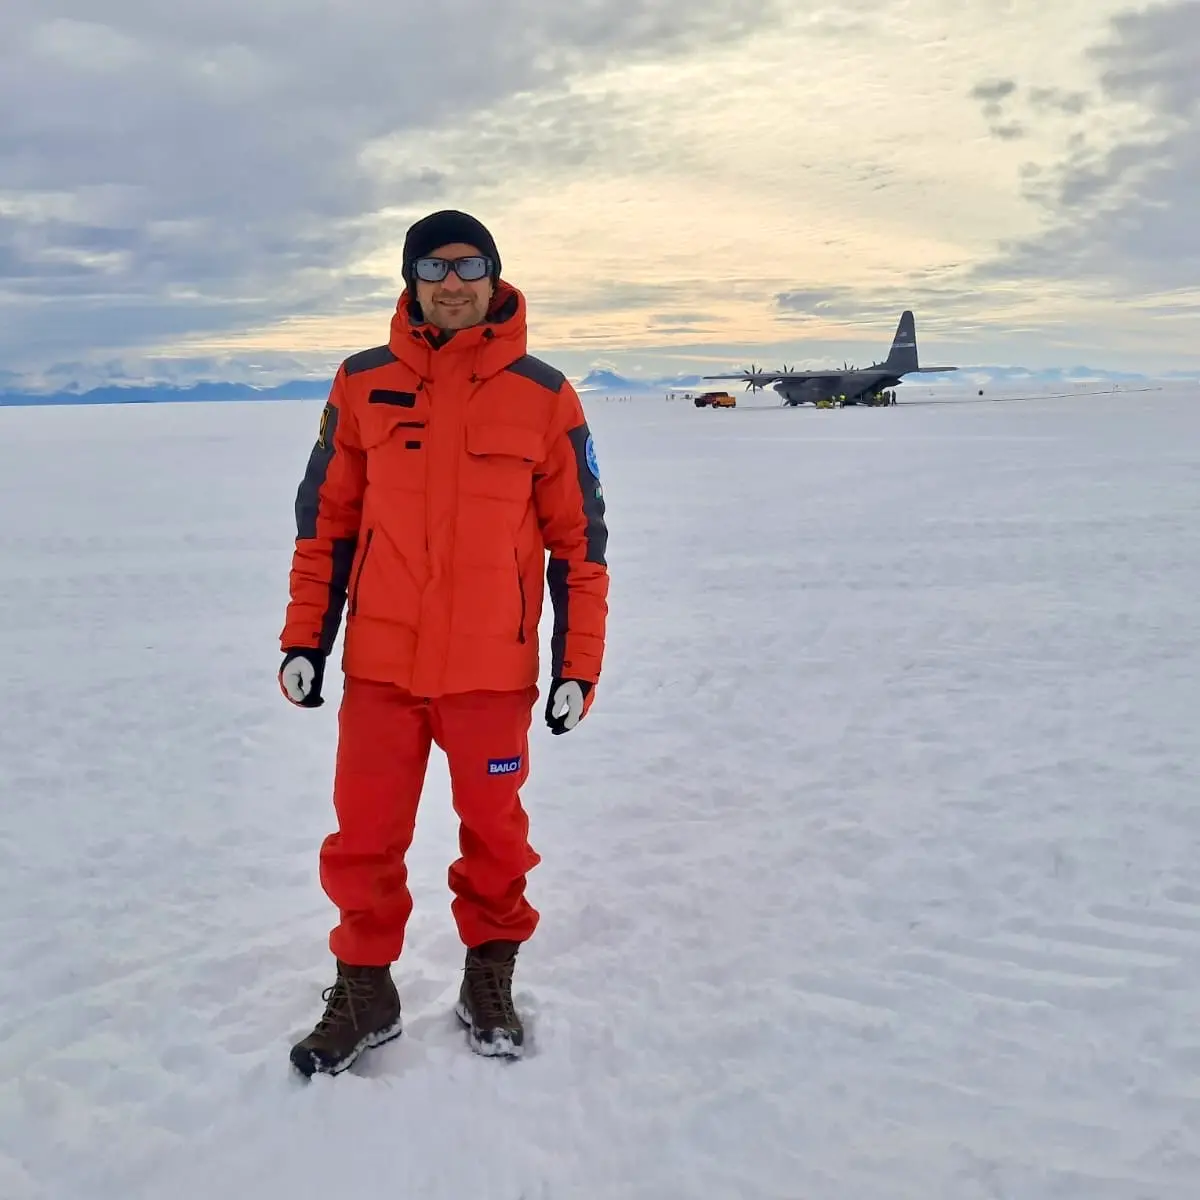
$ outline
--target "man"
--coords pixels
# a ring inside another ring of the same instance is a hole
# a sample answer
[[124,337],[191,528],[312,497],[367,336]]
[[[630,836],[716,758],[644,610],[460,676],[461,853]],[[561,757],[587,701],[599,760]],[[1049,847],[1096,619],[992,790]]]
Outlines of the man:
[[494,238],[476,218],[449,209],[431,214],[409,229],[403,251],[404,284],[385,345],[351,356],[337,371],[296,501],[297,530],[278,681],[286,697],[301,708],[321,705],[325,664],[346,611],[342,664],[344,676],[333,794],[338,827],[320,847],[320,881],[340,913],[329,939],[337,970],[320,1022],[290,1053],[303,1075],[342,1072],[363,1050],[400,1036],[400,1002],[389,968],[399,958],[412,905],[405,864],[432,742],[448,756],[461,855],[449,869],[453,914],[467,953],[457,1012],[476,1052],[519,1058],[524,1032],[510,995],[516,951],[533,934],[539,915],[525,897],[526,873],[541,860],[527,841],[528,821],[518,793],[528,776],[528,732],[539,691],[538,624],[543,605],[543,569],[553,603],[552,668],[545,720],[555,735],[573,729],[591,707],[604,649],[608,587],[605,510],[594,448],[579,398],[562,373],[526,353],[526,299],[504,279]]

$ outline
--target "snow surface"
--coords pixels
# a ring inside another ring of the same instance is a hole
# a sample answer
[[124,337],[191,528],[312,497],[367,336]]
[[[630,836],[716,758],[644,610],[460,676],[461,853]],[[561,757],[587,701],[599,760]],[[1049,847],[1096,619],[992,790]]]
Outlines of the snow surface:
[[298,483],[321,402],[26,409],[0,411],[0,657],[5,675],[0,747],[0,1195],[6,1200],[290,1200],[371,1194],[426,1200],[767,1200],[1195,1200],[1200,1179],[1200,812],[1195,775],[1200,706],[1200,396],[1176,392],[815,412],[760,405],[710,413],[681,402],[588,400],[609,504],[613,585],[607,668],[590,718],[563,739],[538,726],[527,802],[542,863],[530,880],[544,923],[519,960],[517,994],[533,1043],[523,1063],[474,1057],[451,1012],[461,964],[444,875],[456,845],[443,760],[435,755],[411,861],[417,909],[398,976],[408,1031],[343,1077],[303,1083],[288,1070],[287,1047],[315,1021],[331,974],[316,849],[327,830],[336,704],[311,712],[288,707],[274,682]]

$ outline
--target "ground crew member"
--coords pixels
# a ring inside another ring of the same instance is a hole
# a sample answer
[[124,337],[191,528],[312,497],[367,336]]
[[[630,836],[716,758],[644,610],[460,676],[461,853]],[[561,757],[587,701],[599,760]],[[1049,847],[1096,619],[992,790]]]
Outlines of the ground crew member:
[[412,904],[405,865],[432,742],[447,755],[462,852],[449,870],[453,914],[467,953],[457,1011],[478,1053],[518,1057],[524,1034],[510,994],[516,951],[534,932],[539,915],[525,897],[526,873],[541,860],[527,840],[528,822],[519,793],[528,776],[528,732],[539,691],[538,625],[543,605],[543,569],[554,611],[546,721],[556,735],[572,729],[590,709],[604,651],[608,593],[605,506],[593,443],[578,395],[562,373],[528,353],[524,294],[501,278],[501,259],[491,234],[476,218],[447,209],[420,220],[408,231],[403,252],[403,284],[386,344],[349,357],[338,368],[296,501],[297,528],[278,682],[287,698],[301,708],[321,705],[325,664],[345,613],[344,676],[333,792],[338,827],[320,846],[320,881],[340,915],[328,939],[337,967],[324,1014],[312,1032],[292,1048],[291,1061],[302,1074],[344,1071],[364,1049],[400,1035],[400,1000],[389,968],[400,956]]

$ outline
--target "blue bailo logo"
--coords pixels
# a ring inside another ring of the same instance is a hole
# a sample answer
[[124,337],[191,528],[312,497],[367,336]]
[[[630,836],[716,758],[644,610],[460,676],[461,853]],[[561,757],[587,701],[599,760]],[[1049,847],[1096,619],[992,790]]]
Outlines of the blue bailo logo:
[[520,755],[510,758],[488,759],[488,775],[506,775],[515,773],[520,770],[522,760]]

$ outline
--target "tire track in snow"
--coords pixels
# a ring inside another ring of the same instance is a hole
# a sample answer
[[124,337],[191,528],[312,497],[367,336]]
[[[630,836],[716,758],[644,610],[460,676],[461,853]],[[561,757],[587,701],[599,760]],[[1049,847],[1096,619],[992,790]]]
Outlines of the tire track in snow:
[[1177,983],[1193,980],[1200,969],[1200,890],[1185,884],[1167,888],[1160,899],[1141,908],[1102,902],[1087,907],[1085,920],[1054,921],[1023,914],[1007,918],[993,935],[971,938],[960,933],[925,936],[923,945],[897,953],[890,962],[893,968],[930,978],[982,998],[1031,1003],[1043,1001],[1068,1007],[1092,1007],[1105,996],[1144,990],[1148,994]]
[[[946,1164],[965,1194],[1061,1196],[1085,1195],[1106,1200],[1190,1200],[1191,1191],[1177,1180],[1200,1171],[1200,1151],[1187,1131],[1200,1124],[1200,1035],[1185,1043],[1162,1032],[1165,998],[1189,996],[1200,973],[1200,888],[1184,882],[1167,886],[1143,906],[1095,902],[1074,920],[1016,912],[984,934],[917,929],[911,942],[877,958],[849,962],[842,977],[807,970],[791,975],[792,997],[810,1028],[840,1032],[834,1048],[844,1059],[847,1040],[881,1043],[880,1064],[865,1069],[856,1055],[851,1073],[836,1073],[829,1104],[835,1112],[852,1097],[871,1096],[873,1166],[884,1174],[890,1145],[911,1147],[938,1129],[927,1151]],[[940,1061],[923,1047],[951,1038],[967,1050],[937,1074],[929,1066]],[[1131,1098],[1119,1127],[1102,1097],[1115,1089]]]

